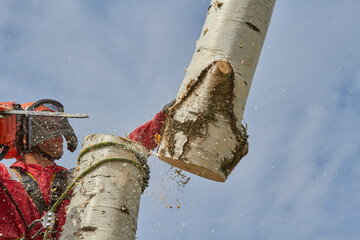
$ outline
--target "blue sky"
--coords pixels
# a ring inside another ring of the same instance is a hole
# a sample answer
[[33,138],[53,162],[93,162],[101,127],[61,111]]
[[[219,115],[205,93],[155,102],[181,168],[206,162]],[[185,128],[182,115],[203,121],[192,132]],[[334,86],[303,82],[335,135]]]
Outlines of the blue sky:
[[[358,224],[360,220],[360,129],[360,50],[358,42],[360,38],[359,17],[360,2],[356,0],[339,1],[331,0],[295,1],[277,0],[273,15],[251,88],[244,117],[248,125],[250,150],[247,156],[241,161],[225,183],[217,183],[186,173],[192,179],[183,187],[173,169],[153,156],[148,161],[151,167],[150,186],[142,197],[138,223],[137,239],[155,240],[250,239],[359,239]],[[125,136],[138,126],[152,118],[165,104],[175,97],[195,49],[195,42],[199,37],[210,0],[108,1],[20,1],[0,0],[0,101],[14,101],[21,103],[46,98],[53,98],[62,102],[67,112],[91,114],[89,119],[71,121],[80,141],[88,134],[99,133]],[[75,166],[78,149],[73,155],[67,152],[59,164],[69,168]]]

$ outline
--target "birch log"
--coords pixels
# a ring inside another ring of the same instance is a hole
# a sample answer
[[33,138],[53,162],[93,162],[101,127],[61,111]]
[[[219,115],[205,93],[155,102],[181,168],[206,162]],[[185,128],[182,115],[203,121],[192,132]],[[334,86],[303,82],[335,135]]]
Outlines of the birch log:
[[[105,159],[112,159],[114,160],[103,164],[76,183],[67,213],[67,217],[61,238],[63,240],[83,239],[90,240],[111,240],[115,239],[124,240],[134,240],[137,226],[137,219],[141,194],[147,183],[148,177],[148,166],[146,165],[147,151],[144,147],[128,139],[116,136],[96,134],[85,137],[82,151],[80,152],[78,166],[75,172],[75,177],[90,167],[94,166]],[[120,161],[122,159],[128,159],[125,161]]]
[[243,115],[247,98],[271,17],[275,0],[225,0],[219,1],[213,0],[208,10],[207,17],[205,22],[192,59],[178,93],[175,105],[170,109],[163,129],[158,151],[160,159],[182,169],[208,179],[223,182],[228,176],[240,160],[248,151],[248,146],[246,129],[242,124]]

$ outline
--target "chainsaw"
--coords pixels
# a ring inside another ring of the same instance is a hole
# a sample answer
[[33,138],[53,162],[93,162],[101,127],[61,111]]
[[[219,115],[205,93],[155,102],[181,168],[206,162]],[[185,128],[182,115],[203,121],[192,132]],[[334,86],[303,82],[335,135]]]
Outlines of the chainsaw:
[[[27,104],[20,105],[13,102],[0,102],[0,161],[4,158],[11,158],[21,153],[24,148],[23,143],[23,136],[28,136],[27,143],[35,142],[29,136],[33,125],[34,130],[39,129],[38,132],[44,133],[46,128],[41,128],[41,124],[37,124],[36,119],[40,122],[45,119],[59,119],[63,128],[61,134],[68,140],[67,136],[72,132],[72,128],[65,119],[72,118],[88,118],[88,114],[71,114],[64,112],[62,104],[54,100],[48,99],[43,99],[31,104],[28,108],[23,107]],[[68,135],[62,133],[66,133],[65,128],[66,126]],[[69,147],[69,140],[68,142],[68,149]],[[48,132],[48,136],[51,136]],[[14,152],[11,154],[8,152]]]

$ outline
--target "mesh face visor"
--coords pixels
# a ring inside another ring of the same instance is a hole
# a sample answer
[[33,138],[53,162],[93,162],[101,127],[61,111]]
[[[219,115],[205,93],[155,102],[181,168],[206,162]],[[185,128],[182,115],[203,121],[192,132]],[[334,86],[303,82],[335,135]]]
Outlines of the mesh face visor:
[[[67,118],[63,117],[45,116],[28,116],[28,139],[30,148],[35,146],[42,142],[57,136],[62,136],[66,139],[67,143],[67,149],[72,152],[76,150],[78,142],[77,138],[72,128],[69,123]],[[56,101],[52,100],[42,100],[35,103],[26,110],[37,111],[62,112],[64,111],[62,104]]]
[[67,119],[62,117],[33,116],[30,116],[28,121],[29,125],[28,127],[29,131],[28,137],[29,135],[30,148],[39,144],[40,143],[53,138],[57,136],[64,136],[67,142],[67,146],[68,150],[72,152],[75,151],[78,142],[75,134]]

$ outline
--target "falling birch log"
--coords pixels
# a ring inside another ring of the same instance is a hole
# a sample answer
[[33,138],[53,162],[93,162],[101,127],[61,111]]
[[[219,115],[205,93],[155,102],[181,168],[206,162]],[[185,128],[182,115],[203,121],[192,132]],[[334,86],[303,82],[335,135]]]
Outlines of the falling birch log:
[[205,178],[221,182],[225,181],[228,176],[240,160],[248,151],[248,146],[246,128],[242,124],[243,115],[247,98],[271,17],[275,0],[225,0],[219,1],[213,0],[208,10],[207,17],[205,22],[192,59],[178,93],[175,105],[170,109],[165,122],[158,150],[160,159],[172,165]]
[[96,134],[87,136],[84,141],[82,150],[79,155],[79,159],[78,166],[75,172],[75,177],[84,172],[92,168],[97,167],[76,183],[67,213],[67,218],[64,226],[62,235],[60,239],[65,240],[81,239],[94,240],[111,240],[115,239],[124,240],[134,240],[137,227],[137,219],[141,194],[144,189],[147,185],[149,177],[149,169],[146,163],[147,151],[144,147],[128,139],[116,136]]

